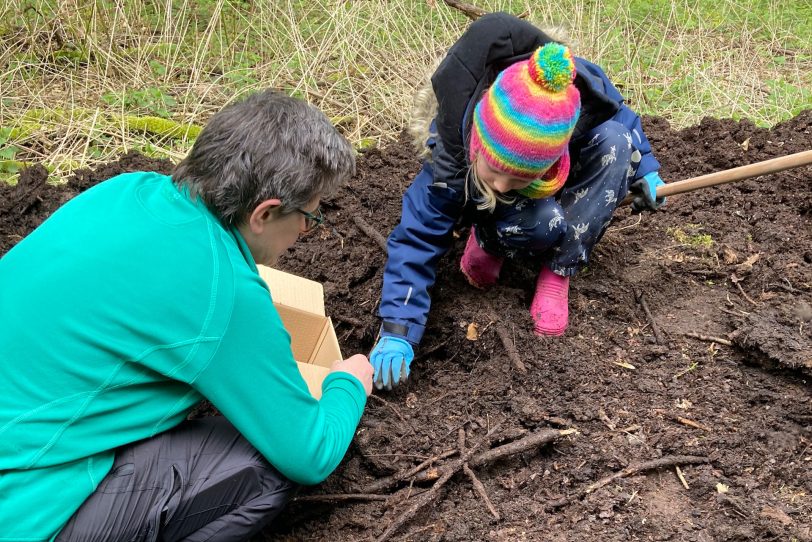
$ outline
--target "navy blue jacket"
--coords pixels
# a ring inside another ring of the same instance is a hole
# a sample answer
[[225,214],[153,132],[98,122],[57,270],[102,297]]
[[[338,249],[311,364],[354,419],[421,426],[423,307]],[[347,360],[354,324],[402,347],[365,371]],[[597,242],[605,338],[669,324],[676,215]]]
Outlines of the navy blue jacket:
[[[437,261],[450,247],[454,227],[474,201],[465,202],[465,185],[468,166],[467,137],[475,104],[500,71],[515,62],[526,59],[541,45],[550,42],[551,38],[529,23],[505,13],[485,15],[473,23],[452,47],[432,77],[432,84],[438,103],[438,112],[433,125],[437,135],[427,142],[432,154],[404,195],[401,221],[388,238],[388,260],[384,272],[382,296],[379,313],[383,320],[382,334],[402,336],[416,346],[422,338],[431,302],[429,290],[435,282]],[[576,85],[581,95],[581,113],[570,142],[570,153],[587,143],[581,135],[609,119],[619,122],[628,128],[642,157],[635,179],[660,168],[641,127],[640,118],[623,103],[624,99],[598,66],[576,56]]]

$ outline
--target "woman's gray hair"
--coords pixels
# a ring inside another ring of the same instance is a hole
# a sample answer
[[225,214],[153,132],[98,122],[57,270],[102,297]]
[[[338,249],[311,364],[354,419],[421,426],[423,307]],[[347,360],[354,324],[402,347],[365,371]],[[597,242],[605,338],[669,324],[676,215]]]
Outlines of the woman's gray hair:
[[341,182],[355,174],[355,161],[353,148],[321,111],[305,102],[274,91],[263,91],[227,106],[213,116],[198,137],[189,153],[174,169],[172,179],[180,187],[188,187],[192,197],[200,197],[225,225],[234,226],[244,223],[258,204],[269,199],[281,199],[281,213],[289,213],[304,206],[316,196],[326,197],[334,193]]

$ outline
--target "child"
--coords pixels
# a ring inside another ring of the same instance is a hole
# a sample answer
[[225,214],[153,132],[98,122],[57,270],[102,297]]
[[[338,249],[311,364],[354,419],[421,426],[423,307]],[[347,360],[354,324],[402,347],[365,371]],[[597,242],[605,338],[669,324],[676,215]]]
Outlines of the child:
[[639,117],[624,104],[622,97],[599,67],[578,57],[530,24],[506,13],[487,15],[474,22],[451,49],[431,78],[437,110],[412,122],[429,128],[419,142],[427,147],[424,166],[404,195],[401,221],[389,237],[380,313],[383,320],[379,341],[370,354],[376,387],[389,389],[407,378],[414,348],[422,339],[430,304],[429,290],[435,280],[437,260],[448,250],[456,224],[473,224],[459,267],[473,287],[488,288],[497,282],[504,257],[529,257],[542,263],[530,309],[536,335],[562,335],[568,324],[568,294],[570,278],[589,261],[590,253],[610,222],[613,213],[630,188],[638,194],[633,209],[658,208],[665,200],[655,198],[657,186],[664,184],[658,174],[659,165],[642,130]]

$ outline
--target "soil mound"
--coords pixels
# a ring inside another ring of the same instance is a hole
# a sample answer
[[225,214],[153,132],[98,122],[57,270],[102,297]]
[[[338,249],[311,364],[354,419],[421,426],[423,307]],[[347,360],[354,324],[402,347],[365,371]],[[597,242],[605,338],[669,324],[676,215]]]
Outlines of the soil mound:
[[[498,287],[484,293],[469,286],[457,267],[467,232],[462,230],[449,254],[440,263],[430,322],[407,385],[371,399],[356,438],[343,464],[323,486],[305,490],[264,538],[292,540],[365,540],[382,534],[433,481],[396,483],[388,500],[307,501],[320,494],[357,493],[378,480],[458,449],[461,429],[467,447],[503,444],[547,428],[578,430],[553,444],[473,468],[500,519],[496,520],[468,477],[459,473],[392,537],[404,540],[812,540],[812,168],[808,167],[672,197],[662,213],[635,215],[622,208],[594,253],[592,265],[572,280],[570,328],[562,338],[534,337],[528,309],[537,269],[523,262],[507,262]],[[401,196],[421,165],[405,141],[360,155],[357,175],[333,200],[323,203],[328,224],[300,240],[279,267],[323,283],[344,354],[370,351],[379,325],[376,312],[386,254],[358,222],[359,218],[385,237],[399,220]],[[697,126],[676,132],[661,118],[645,118],[644,125],[667,182],[812,149],[812,110],[766,131],[746,121],[706,119]],[[170,163],[129,155],[98,170],[80,172],[62,188],[44,184],[48,174],[41,166],[24,171],[17,187],[0,187],[0,254],[5,252],[72,195],[117,173],[137,169],[169,171]],[[703,462],[677,461],[684,485],[673,465],[630,472],[642,462],[686,457],[703,458]],[[624,469],[629,473],[586,493],[586,488]],[[528,372],[518,372],[509,348],[515,348]],[[476,324],[478,340],[466,338],[471,324]],[[496,427],[492,443],[483,443],[486,433]],[[434,460],[435,466],[448,465],[452,458]]]

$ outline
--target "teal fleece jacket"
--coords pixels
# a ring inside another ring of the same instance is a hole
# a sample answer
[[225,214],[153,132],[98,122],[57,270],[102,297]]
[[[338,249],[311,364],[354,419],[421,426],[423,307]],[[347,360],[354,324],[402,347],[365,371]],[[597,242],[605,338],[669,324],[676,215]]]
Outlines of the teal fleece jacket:
[[93,491],[112,466],[115,448],[165,431],[182,422],[195,404],[205,397],[285,476],[301,484],[316,484],[328,476],[343,458],[365,407],[366,397],[362,384],[347,372],[331,373],[324,382],[321,400],[311,397],[292,356],[289,338],[249,250],[236,229],[224,227],[202,202],[177,189],[168,176],[152,173],[129,173],[107,180],[69,201],[0,260],[0,541],[38,541],[51,539]]

